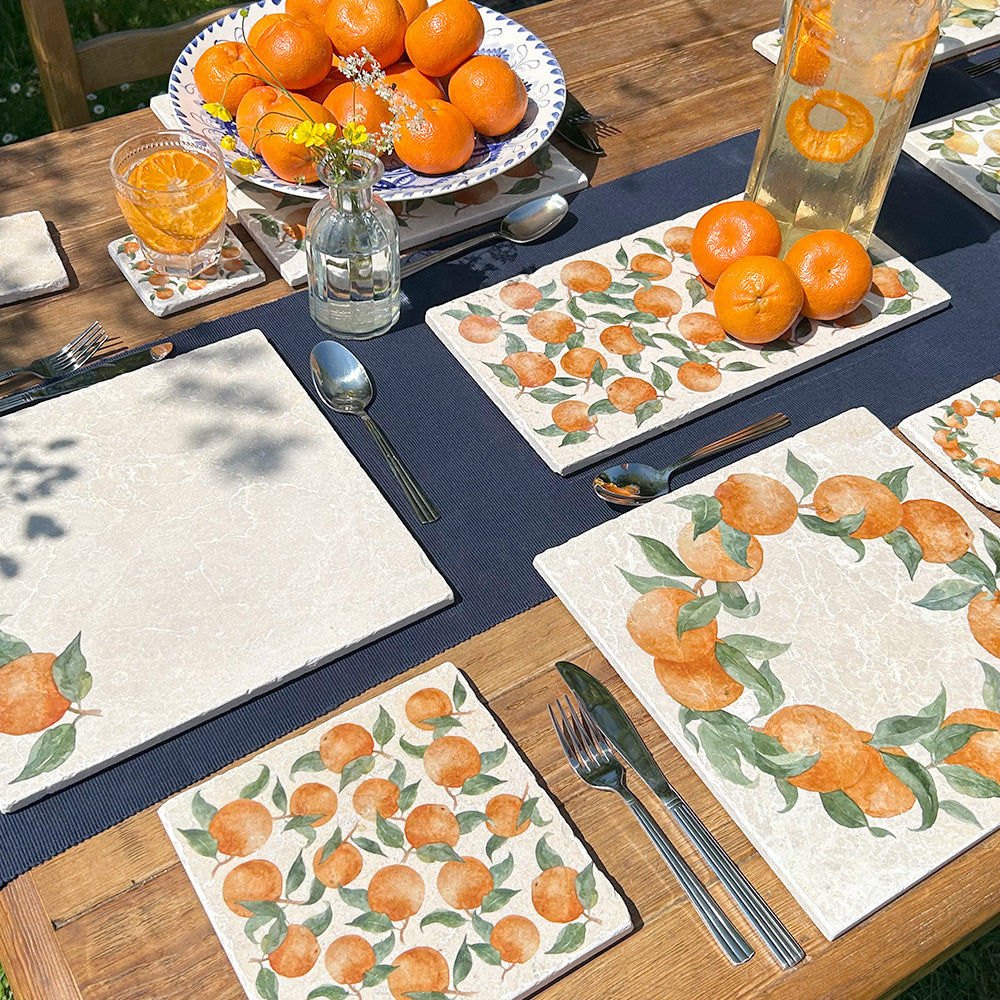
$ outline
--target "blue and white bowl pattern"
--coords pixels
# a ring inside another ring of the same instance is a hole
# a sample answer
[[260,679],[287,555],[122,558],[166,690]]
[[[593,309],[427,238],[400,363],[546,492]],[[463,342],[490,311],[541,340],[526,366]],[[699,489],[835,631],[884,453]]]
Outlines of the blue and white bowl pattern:
[[[468,188],[508,170],[524,160],[550,138],[565,108],[566,87],[562,71],[553,54],[540,40],[520,24],[491,9],[479,6],[486,31],[480,53],[503,57],[525,83],[529,99],[528,109],[520,125],[507,135],[492,140],[476,135],[476,147],[465,168],[452,174],[437,176],[417,174],[394,158],[387,159],[385,172],[376,190],[387,201],[399,201],[443,195]],[[168,91],[172,106],[181,127],[218,143],[226,134],[238,139],[237,151],[222,151],[228,168],[238,177],[232,166],[233,161],[247,152],[237,136],[235,122],[221,122],[203,110],[201,96],[193,80],[193,67],[206,49],[220,41],[243,40],[243,33],[264,15],[284,11],[284,0],[260,0],[249,7],[245,22],[237,10],[225,16],[198,34],[180,54],[170,75]],[[264,163],[252,179],[254,183],[280,193],[320,199],[326,191],[320,184],[303,185],[281,180]]]

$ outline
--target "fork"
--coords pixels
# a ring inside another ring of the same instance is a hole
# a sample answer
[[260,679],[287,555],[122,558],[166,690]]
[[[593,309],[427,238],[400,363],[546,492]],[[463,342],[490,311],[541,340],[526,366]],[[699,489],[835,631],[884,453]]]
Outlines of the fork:
[[627,463],[608,468],[594,477],[593,488],[598,497],[610,503],[628,507],[639,506],[670,492],[669,480],[673,473],[689,464],[741,444],[746,443],[790,424],[790,420],[785,414],[777,413],[696,450],[661,469],[638,463]]
[[993,71],[994,70],[1000,68],[1000,57],[967,67],[965,71],[968,76],[977,77]]
[[108,336],[99,322],[95,322],[78,336],[58,350],[27,365],[0,373],[0,381],[24,373],[31,373],[43,379],[57,378],[77,370],[87,363],[107,341]]
[[558,721],[552,707],[548,706],[549,715],[563,751],[576,774],[595,789],[615,791],[624,799],[653,843],[664,859],[706,926],[731,962],[736,966],[745,962],[755,953],[684,860],[680,854],[636,796],[626,787],[624,768],[603,736],[571,696],[566,696],[564,708],[562,699],[557,699]]

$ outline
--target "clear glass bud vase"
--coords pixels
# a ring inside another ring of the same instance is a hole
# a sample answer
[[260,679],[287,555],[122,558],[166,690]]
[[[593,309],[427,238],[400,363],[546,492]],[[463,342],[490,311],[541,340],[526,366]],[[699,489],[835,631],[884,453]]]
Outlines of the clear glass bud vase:
[[353,155],[346,172],[335,170],[328,159],[318,166],[319,177],[329,188],[329,195],[318,202],[308,216],[305,239],[308,267],[310,315],[324,332],[337,339],[367,339],[387,332],[398,320],[400,309],[400,270],[397,221],[391,209],[373,190],[384,170],[378,157],[358,152]]

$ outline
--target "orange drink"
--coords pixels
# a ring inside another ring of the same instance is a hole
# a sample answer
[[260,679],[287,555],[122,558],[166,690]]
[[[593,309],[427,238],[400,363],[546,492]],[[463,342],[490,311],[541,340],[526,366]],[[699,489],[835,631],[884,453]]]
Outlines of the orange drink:
[[825,228],[848,232],[867,246],[938,39],[939,23],[949,0],[793,0],[745,196],[770,210],[780,223],[785,251],[799,236]]
[[147,258],[157,270],[190,278],[218,263],[225,234],[227,198],[224,164],[219,148],[198,136],[178,131],[160,131],[139,136],[125,142],[115,150],[110,161],[117,200],[125,219]]

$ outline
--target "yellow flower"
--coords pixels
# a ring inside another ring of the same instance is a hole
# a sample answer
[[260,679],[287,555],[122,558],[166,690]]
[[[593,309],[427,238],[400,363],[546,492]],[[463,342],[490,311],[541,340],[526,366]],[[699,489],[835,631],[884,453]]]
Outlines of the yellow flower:
[[233,120],[233,117],[223,105],[219,103],[205,103],[202,108],[210,115],[224,122],[229,122]]
[[256,173],[261,167],[261,163],[257,158],[241,157],[233,161],[232,167],[239,173],[244,176],[250,176]]
[[327,145],[329,140],[335,135],[336,126],[331,124],[308,121],[301,121],[287,131],[286,135],[288,139],[296,143],[304,145],[308,148]]
[[343,134],[345,139],[353,146],[360,146],[366,143],[368,136],[367,130],[363,124],[355,122],[350,122],[344,128]]
[[236,146],[236,140],[234,136],[230,135],[225,135],[220,140],[220,145],[224,150],[231,151],[235,150]]

